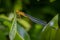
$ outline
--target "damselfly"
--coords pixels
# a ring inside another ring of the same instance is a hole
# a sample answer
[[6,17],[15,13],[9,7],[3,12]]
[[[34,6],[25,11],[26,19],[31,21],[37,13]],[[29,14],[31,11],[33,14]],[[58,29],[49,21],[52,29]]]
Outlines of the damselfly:
[[23,15],[21,16],[27,17],[32,21],[38,24],[42,24],[44,27],[47,23],[41,20],[42,19],[38,19],[34,17],[33,17],[30,15],[23,12],[16,10],[18,11],[16,11],[18,15]]

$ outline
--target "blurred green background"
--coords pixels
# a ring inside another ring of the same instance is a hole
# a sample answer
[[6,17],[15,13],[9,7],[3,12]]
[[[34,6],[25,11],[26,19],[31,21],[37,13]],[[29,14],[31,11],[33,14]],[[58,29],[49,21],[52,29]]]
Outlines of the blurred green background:
[[[60,40],[59,36],[60,38],[60,29],[58,25],[58,16],[60,12],[60,0],[0,0],[0,40]],[[17,17],[16,10],[19,10],[34,17],[38,19],[40,19],[48,23],[47,24],[46,26],[40,25],[42,24],[38,24],[30,20],[29,18],[21,16],[19,17],[18,15]]]

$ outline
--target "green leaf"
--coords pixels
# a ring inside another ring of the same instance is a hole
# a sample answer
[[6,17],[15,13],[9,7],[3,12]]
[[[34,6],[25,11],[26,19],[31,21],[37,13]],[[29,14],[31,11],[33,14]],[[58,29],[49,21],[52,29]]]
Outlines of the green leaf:
[[18,32],[17,32],[14,40],[24,40],[20,35]]
[[19,18],[21,19],[17,19],[18,23],[24,26],[25,30],[28,31],[29,31],[30,27],[31,29],[31,24],[30,26],[29,22],[25,21],[26,20]]
[[40,38],[38,39],[43,40],[55,40],[57,29],[58,31],[58,13],[48,24],[44,27],[40,35]]
[[10,29],[10,30],[9,34],[10,40],[14,40],[14,39],[16,35],[17,27],[16,18],[16,14],[14,12],[14,17],[11,28]]
[[[30,38],[26,31],[23,29],[24,28],[19,25],[19,24],[17,24],[17,30],[16,31],[15,37],[14,40],[30,40]],[[4,22],[4,25],[9,26],[10,29],[11,23],[9,21],[6,21]],[[14,35],[14,32],[13,35]],[[6,23],[8,23],[6,24]],[[9,26],[10,25],[10,26]]]
[[49,27],[56,30],[58,29],[58,13],[48,24],[44,27],[42,31],[45,31],[46,28]]
[[58,29],[55,36],[55,40],[60,40],[60,29]]
[[3,14],[1,14],[0,17],[0,21],[8,20],[10,19]]
[[17,26],[17,31],[21,37],[22,36],[24,39],[25,40],[30,40],[30,38],[26,31],[25,31],[23,27],[21,27],[18,23]]

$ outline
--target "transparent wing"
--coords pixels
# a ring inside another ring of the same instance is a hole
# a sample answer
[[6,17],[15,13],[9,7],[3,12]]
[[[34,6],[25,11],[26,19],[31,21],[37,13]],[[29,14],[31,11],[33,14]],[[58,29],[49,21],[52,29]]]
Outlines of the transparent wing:
[[29,17],[30,20],[38,24],[42,24],[44,27],[47,23],[41,20],[31,16],[32,15],[24,14]]

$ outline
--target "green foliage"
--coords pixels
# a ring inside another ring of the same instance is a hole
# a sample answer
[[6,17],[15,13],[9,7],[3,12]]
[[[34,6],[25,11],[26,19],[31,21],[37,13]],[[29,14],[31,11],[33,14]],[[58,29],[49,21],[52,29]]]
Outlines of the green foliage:
[[[58,4],[58,1],[56,0],[44,0],[46,1],[42,0],[44,1],[40,0],[0,0],[0,40],[60,40],[60,29],[58,25],[58,15],[60,15],[55,13],[58,13],[55,8],[56,6],[57,8],[60,3]],[[16,10],[21,10],[22,12],[22,9],[25,13],[30,15],[38,19],[41,19],[45,21],[45,22],[49,22],[44,26],[40,24],[36,24],[36,21],[35,23],[28,18],[21,16],[20,17],[16,14]],[[55,5],[56,3],[57,5]]]

